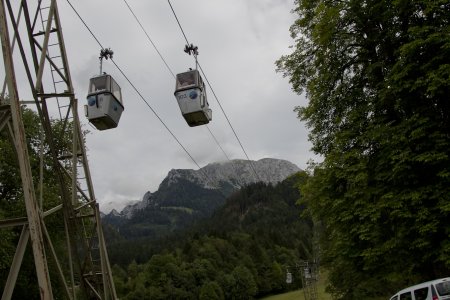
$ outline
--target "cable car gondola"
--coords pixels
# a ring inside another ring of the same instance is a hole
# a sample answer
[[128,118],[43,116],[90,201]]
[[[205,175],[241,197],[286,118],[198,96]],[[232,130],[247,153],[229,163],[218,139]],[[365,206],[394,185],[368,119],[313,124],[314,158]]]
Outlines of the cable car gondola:
[[102,66],[102,58],[112,57],[113,52],[109,49],[102,49],[100,59],[100,74],[91,78],[90,81],[87,99],[88,104],[85,111],[87,119],[99,130],[104,130],[117,127],[119,120],[124,109],[122,98],[121,89],[111,75],[101,72]]
[[183,73],[177,74],[176,79],[176,86],[174,94],[176,98],[182,114],[188,125],[191,127],[207,124],[212,120],[212,113],[207,100],[206,91],[204,83],[198,71],[199,70],[191,70]]
[[89,90],[87,98],[88,105],[87,108],[87,118],[97,129],[104,130],[117,127],[119,120],[124,109],[122,102],[121,88],[109,74],[104,74],[93,77],[90,79]]

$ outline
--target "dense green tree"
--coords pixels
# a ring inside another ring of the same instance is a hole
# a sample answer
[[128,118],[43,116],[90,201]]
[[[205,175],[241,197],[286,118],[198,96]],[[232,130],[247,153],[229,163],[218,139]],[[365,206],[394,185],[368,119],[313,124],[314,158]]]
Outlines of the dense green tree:
[[128,275],[126,271],[116,264],[112,266],[112,272],[114,279],[115,286],[117,294],[125,294],[128,292],[127,289],[126,284],[128,280]]
[[217,282],[213,281],[209,281],[202,285],[199,295],[199,300],[221,300],[225,299],[224,296],[223,292],[220,286]]
[[223,291],[225,299],[232,299],[233,293],[232,289],[236,282],[236,281],[231,272],[229,273],[219,272],[217,281],[221,287]]
[[282,268],[280,264],[275,261],[275,262],[272,263],[270,273],[269,279],[271,287],[271,291],[274,293],[277,293],[282,291],[286,284],[286,274],[284,270]]
[[[7,270],[8,271],[13,258],[15,249],[15,244],[14,246],[13,242],[17,237],[17,233],[13,232],[10,230],[1,229],[0,232],[0,239],[1,243],[0,252],[0,271],[7,273]],[[4,218],[4,214],[0,209],[0,218]]]
[[133,278],[135,278],[138,274],[139,270],[139,266],[137,264],[135,260],[133,260],[131,264],[128,265],[127,271],[128,277]]
[[145,273],[148,283],[154,282],[161,281],[160,279],[162,274],[171,275],[170,273],[173,272],[173,268],[176,266],[177,262],[176,258],[171,254],[167,254],[163,255],[159,254],[153,256],[150,261],[146,264],[145,269]]
[[[161,288],[156,286],[150,286],[147,290],[148,299],[162,300],[167,299],[167,295],[163,292]],[[125,298],[128,299],[128,297]]]
[[194,278],[195,278],[197,283],[201,283],[214,279],[216,271],[216,269],[213,264],[213,260],[205,259],[206,258],[203,258],[199,259],[195,259],[192,264]]
[[[138,282],[134,287],[131,292],[127,295],[125,299],[128,300],[133,300],[150,299],[150,295],[148,294],[146,289],[143,283],[142,282]],[[164,299],[162,298],[154,297],[154,299]]]
[[294,90],[299,93],[305,92],[309,102],[307,106],[296,108],[301,120],[305,121],[309,129],[314,151],[323,156],[323,162],[315,165],[310,179],[302,189],[302,199],[316,219],[323,222],[324,231],[322,247],[325,262],[329,262],[331,287],[337,299],[365,299],[386,294],[411,283],[447,275],[450,268],[450,232],[448,222],[450,215],[450,102],[448,98],[450,93],[450,3],[442,0],[363,0],[297,0],[295,12],[299,18],[290,29],[295,42],[294,52],[281,58],[277,63],[278,69],[289,77]]
[[251,299],[257,294],[257,285],[253,276],[249,269],[247,267],[240,265],[233,270],[232,275],[235,280],[234,284],[232,288],[232,299],[240,299],[244,300]]

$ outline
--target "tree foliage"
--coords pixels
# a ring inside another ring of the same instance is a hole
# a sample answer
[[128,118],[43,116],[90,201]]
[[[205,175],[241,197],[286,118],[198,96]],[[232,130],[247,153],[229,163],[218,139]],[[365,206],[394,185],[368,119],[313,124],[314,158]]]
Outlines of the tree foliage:
[[338,299],[365,299],[393,291],[408,284],[447,275],[450,268],[450,228],[448,224],[450,209],[450,102],[448,98],[450,93],[450,5],[448,1],[366,0],[362,1],[314,0],[297,0],[295,12],[299,17],[290,30],[295,42],[294,52],[277,61],[278,70],[289,77],[294,90],[299,93],[306,92],[309,102],[307,106],[296,108],[300,119],[309,127],[313,150],[324,157],[323,162],[315,165],[311,178],[302,188],[303,199],[315,218],[323,222],[326,239],[322,244],[325,261],[330,262],[330,281],[332,290]]

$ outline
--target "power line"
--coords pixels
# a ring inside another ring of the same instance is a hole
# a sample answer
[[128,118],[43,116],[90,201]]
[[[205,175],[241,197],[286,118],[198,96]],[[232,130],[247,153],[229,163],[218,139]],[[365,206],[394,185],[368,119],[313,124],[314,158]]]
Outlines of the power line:
[[[198,61],[197,57],[195,56],[196,63],[199,67],[205,79],[215,98],[231,129],[246,157],[249,162],[252,169],[255,174],[257,179],[260,181],[262,181],[257,172],[252,161],[250,159],[246,151],[230,121],[221,104],[208,79],[199,62]],[[183,35],[186,41],[187,45],[189,45],[190,44],[184,31],[180,22],[172,5],[169,0],[167,0],[170,7],[176,20]]]
[[[139,96],[158,119],[172,136],[180,146],[190,158],[199,169],[201,169],[200,165],[197,162],[175,135],[168,127],[166,124],[148,102],[136,87],[126,75],[114,60],[111,57],[111,60],[116,67],[132,87]],[[101,48],[104,49],[103,45],[101,43],[75,8],[71,3],[70,0],[66,0],[81,21]]]

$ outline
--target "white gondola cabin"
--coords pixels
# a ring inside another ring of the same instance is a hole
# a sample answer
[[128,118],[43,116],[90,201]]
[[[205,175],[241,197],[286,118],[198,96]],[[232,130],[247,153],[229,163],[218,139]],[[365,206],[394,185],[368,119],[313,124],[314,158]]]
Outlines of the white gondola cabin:
[[109,74],[103,74],[91,78],[87,98],[88,105],[86,107],[86,116],[91,123],[99,130],[104,130],[117,127],[119,120],[124,109],[122,101],[121,88]]
[[190,71],[178,74],[176,77],[176,86],[174,94],[176,98],[182,114],[188,125],[192,127],[207,124],[212,120],[212,112],[209,106],[207,99],[205,86],[198,70],[190,70]]

